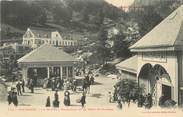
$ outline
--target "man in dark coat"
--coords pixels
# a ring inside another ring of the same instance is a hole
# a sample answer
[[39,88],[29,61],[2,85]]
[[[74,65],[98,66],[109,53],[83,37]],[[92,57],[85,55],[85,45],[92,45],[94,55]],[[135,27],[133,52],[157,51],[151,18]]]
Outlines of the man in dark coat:
[[51,85],[52,91],[55,91],[56,85],[55,87],[56,82],[54,77],[51,82]]
[[9,106],[12,102],[12,91],[9,91],[8,94],[8,100],[7,98],[8,102],[8,104]]
[[21,88],[21,84],[19,80],[16,86],[18,95],[22,95]]
[[86,103],[86,97],[84,92],[80,100],[80,102],[82,105],[83,108]]
[[147,96],[146,99],[147,97],[146,101],[147,105],[146,103],[146,108],[149,109],[152,107],[152,102],[153,104],[152,100],[153,102],[152,97],[152,96],[149,92]]
[[22,83],[21,84],[22,88],[22,92],[25,92],[25,83],[24,79],[22,79]]
[[58,90],[57,89],[54,95],[53,107],[57,107],[58,108],[60,103],[59,100]]
[[90,84],[93,85],[94,83],[94,79],[93,74],[90,79]]
[[77,80],[75,78],[73,81],[73,89],[72,89],[75,93],[77,86]]
[[33,79],[30,79],[29,83],[29,87],[31,91],[31,93],[34,93],[34,84]]
[[57,101],[59,99],[58,90],[56,90],[54,96],[54,97]]

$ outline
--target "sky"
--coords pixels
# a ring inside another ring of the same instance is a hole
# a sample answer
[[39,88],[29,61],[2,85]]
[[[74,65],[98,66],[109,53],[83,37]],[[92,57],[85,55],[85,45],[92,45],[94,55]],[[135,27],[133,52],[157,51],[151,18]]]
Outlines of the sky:
[[135,0],[104,0],[106,1],[111,4],[112,4],[117,7],[125,6],[126,7],[130,6],[134,1]]

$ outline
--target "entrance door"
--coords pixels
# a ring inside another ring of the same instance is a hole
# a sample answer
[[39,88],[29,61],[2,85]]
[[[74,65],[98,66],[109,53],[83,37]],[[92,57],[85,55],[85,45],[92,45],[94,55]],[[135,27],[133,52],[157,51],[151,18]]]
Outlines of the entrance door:
[[165,100],[171,99],[171,87],[166,85],[162,84],[162,93],[164,94],[165,98]]

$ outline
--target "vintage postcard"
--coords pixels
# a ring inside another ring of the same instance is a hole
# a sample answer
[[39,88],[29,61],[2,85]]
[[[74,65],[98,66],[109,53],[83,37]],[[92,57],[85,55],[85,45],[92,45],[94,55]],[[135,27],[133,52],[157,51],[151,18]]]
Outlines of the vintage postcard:
[[85,117],[88,116],[107,116],[152,117],[160,116],[165,117],[183,117],[183,0],[0,0],[1,11],[0,44],[0,117],[28,117],[73,116]]

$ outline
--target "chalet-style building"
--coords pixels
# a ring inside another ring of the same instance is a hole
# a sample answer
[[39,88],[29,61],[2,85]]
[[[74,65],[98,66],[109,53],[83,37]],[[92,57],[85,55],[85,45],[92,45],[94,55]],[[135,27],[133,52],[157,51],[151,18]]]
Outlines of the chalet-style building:
[[67,40],[62,38],[62,37],[58,31],[54,29],[49,29],[33,27],[29,27],[23,36],[23,40],[22,44],[25,45],[27,45],[31,47],[32,48],[36,48],[43,44],[47,44],[59,47],[70,46],[74,46],[78,45],[78,44],[77,40],[72,40],[67,39]]

